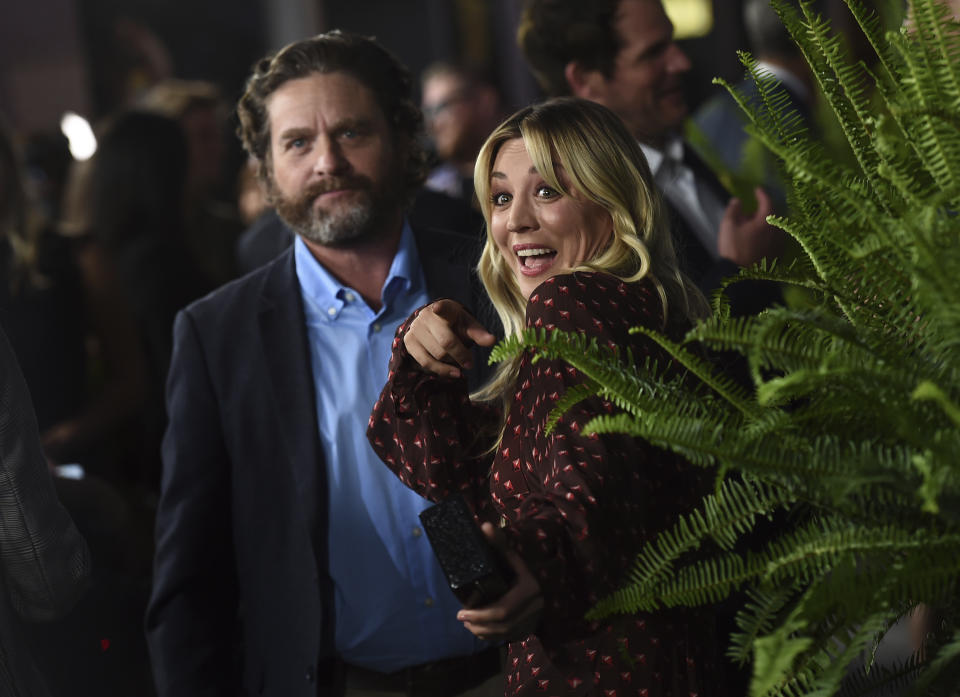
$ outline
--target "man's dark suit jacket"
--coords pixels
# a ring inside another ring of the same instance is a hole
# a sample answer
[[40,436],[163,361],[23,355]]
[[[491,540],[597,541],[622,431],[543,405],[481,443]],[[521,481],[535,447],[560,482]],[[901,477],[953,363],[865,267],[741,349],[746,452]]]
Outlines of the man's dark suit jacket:
[[[159,697],[265,695],[288,697],[327,694],[333,648],[332,585],[327,575],[327,537],[328,525],[326,472],[318,433],[315,394],[301,294],[291,248],[270,264],[190,305],[176,318],[174,350],[167,388],[169,424],[163,443],[163,488],[157,516],[157,546],[153,592],[145,620]],[[475,311],[487,302],[472,270],[478,251],[476,238],[423,230],[414,232],[430,296],[454,298]],[[477,358],[474,371],[484,371],[487,361]],[[477,318],[490,321],[486,309]],[[481,376],[471,376],[475,387]]]
[[[663,200],[669,220],[675,249],[681,269],[697,286],[709,300],[714,292],[721,287],[723,280],[738,274],[741,268],[734,262],[724,258],[714,259],[678,209],[664,196]],[[736,316],[755,314],[779,302],[781,297],[778,287],[774,284],[757,281],[745,281],[728,286],[725,293],[730,302],[732,314]],[[730,203],[731,195],[723,186],[717,177],[695,152],[689,143],[684,142],[684,163],[692,170],[698,185],[708,187],[723,205]]]

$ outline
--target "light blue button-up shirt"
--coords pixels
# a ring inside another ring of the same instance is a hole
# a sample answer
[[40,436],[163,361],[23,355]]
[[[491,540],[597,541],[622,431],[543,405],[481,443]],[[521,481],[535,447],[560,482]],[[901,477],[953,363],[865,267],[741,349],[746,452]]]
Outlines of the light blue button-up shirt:
[[429,299],[412,232],[405,222],[400,243],[381,294],[382,308],[374,313],[356,290],[343,286],[317,262],[299,236],[295,240],[296,271],[303,296],[317,404],[319,434],[324,453],[329,487],[329,572],[335,588],[335,644],[340,657],[347,663],[387,673],[406,667],[451,656],[471,654],[485,647],[455,619],[461,606],[448,587],[417,516],[430,503],[406,487],[375,455],[365,436],[369,415],[386,381],[392,341],[397,326]]

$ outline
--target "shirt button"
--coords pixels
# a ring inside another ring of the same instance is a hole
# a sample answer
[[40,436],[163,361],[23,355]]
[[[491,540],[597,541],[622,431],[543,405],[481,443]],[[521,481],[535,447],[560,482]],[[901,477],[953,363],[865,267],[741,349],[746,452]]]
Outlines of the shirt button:
[[378,323],[373,323],[372,328],[373,332],[379,332],[381,329],[381,325]]
[[421,537],[422,533],[422,529],[420,527],[414,526],[412,529],[412,533],[415,538],[417,538]]
[[345,297],[346,302],[353,302],[355,298],[354,294],[350,292],[346,292],[344,297]]
[[336,315],[337,311],[335,307],[330,307],[327,312],[328,312],[328,315],[332,317]]
[[424,601],[424,605],[427,607],[432,607],[434,604],[434,600],[433,598],[428,596]]

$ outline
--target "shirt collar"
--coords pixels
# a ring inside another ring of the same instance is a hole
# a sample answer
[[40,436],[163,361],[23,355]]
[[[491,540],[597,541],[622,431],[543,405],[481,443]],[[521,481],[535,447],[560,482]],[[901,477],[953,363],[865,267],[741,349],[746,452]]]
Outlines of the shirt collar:
[[409,223],[405,217],[399,245],[381,294],[381,299],[385,307],[390,305],[391,301],[402,292],[415,292],[426,285],[425,284],[415,239]]
[[[346,303],[348,293],[356,293],[342,284],[314,257],[300,235],[296,235],[294,242],[295,269],[304,297],[317,306],[325,309],[324,315],[334,321]],[[400,292],[417,291],[424,283],[414,236],[408,221],[404,219],[400,241],[380,297],[385,309]]]
[[656,176],[664,162],[664,160],[668,158],[676,162],[682,162],[684,145],[682,139],[677,135],[673,135],[667,141],[665,147],[661,150],[640,142],[638,142],[646,158],[652,174]]

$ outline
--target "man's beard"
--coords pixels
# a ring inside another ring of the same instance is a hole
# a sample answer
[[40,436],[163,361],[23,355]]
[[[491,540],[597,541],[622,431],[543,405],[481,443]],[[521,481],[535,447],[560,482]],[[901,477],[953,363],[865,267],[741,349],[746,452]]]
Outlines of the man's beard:
[[[384,190],[377,190],[370,179],[360,174],[343,177],[332,177],[316,182],[295,197],[286,197],[273,186],[272,197],[278,215],[298,234],[310,241],[324,246],[343,247],[370,239],[377,234],[385,221],[391,218],[399,204],[398,198]],[[313,208],[316,198],[326,192],[348,189],[361,193],[361,200],[350,206],[345,205],[332,211]]]

